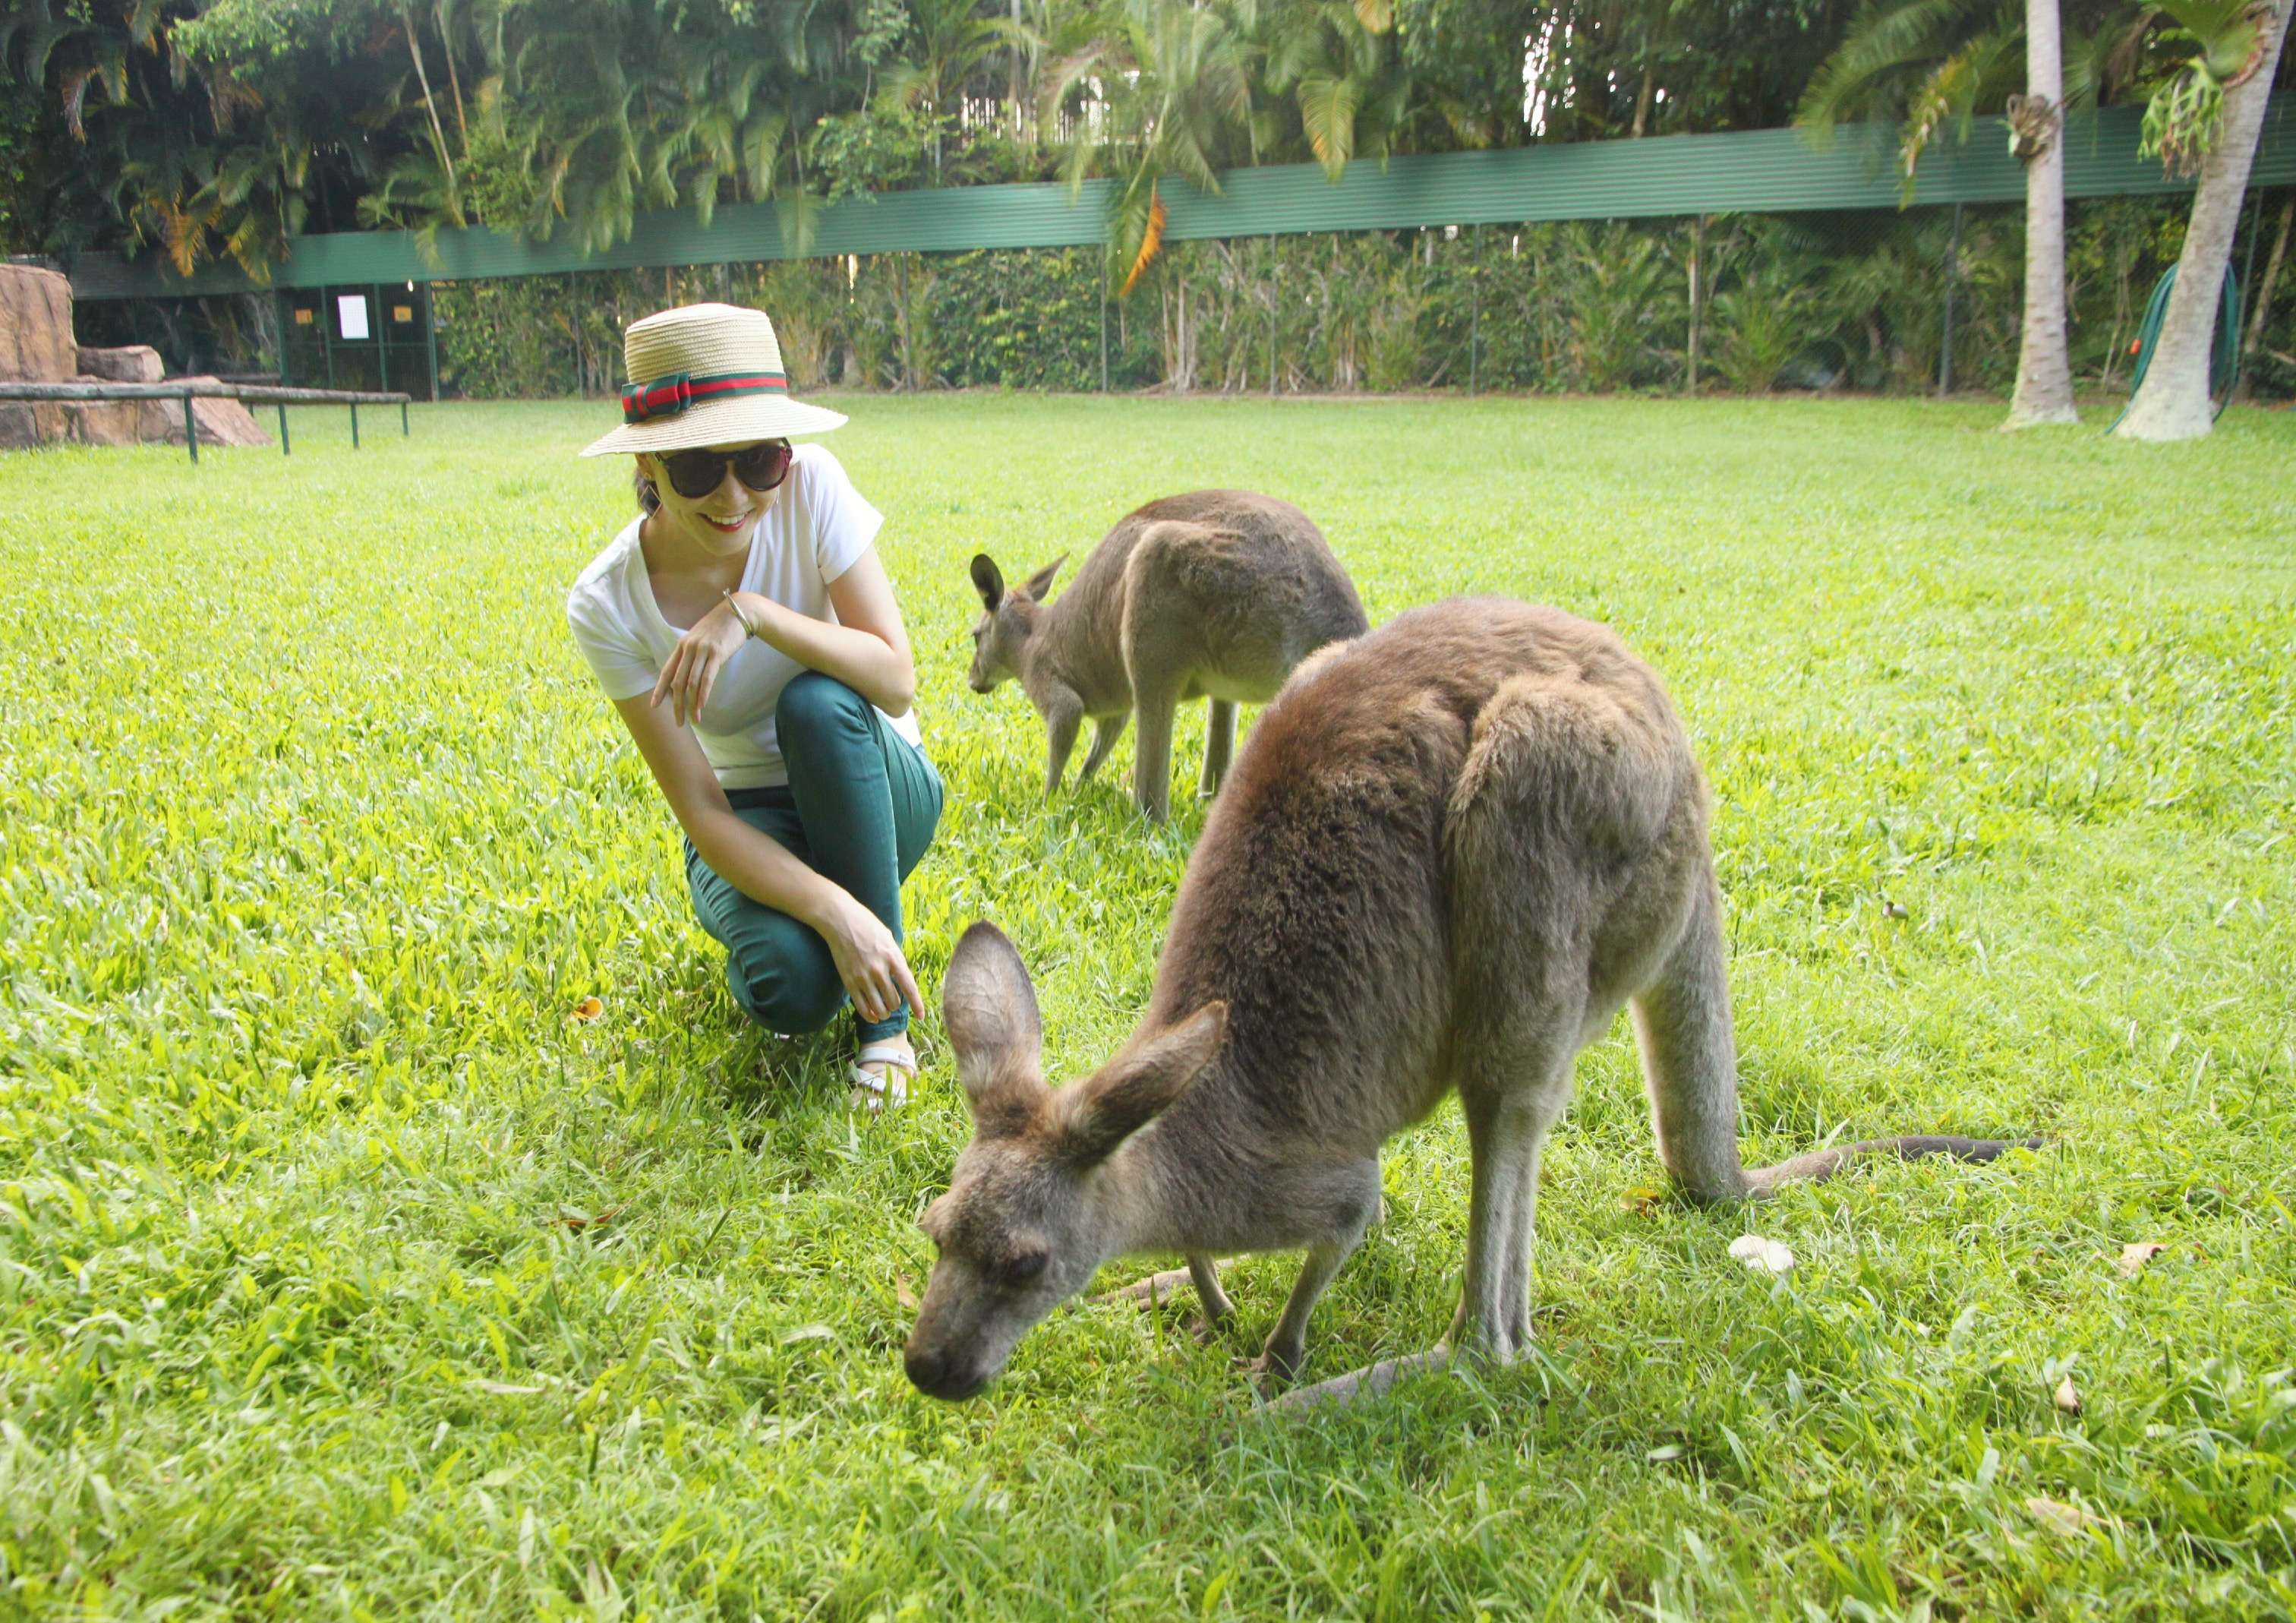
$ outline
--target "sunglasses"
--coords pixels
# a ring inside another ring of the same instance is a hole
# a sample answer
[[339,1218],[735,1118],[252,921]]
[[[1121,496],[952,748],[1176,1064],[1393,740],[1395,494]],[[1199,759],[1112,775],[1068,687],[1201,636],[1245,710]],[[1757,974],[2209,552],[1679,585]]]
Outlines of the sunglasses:
[[673,488],[682,497],[693,501],[705,498],[718,488],[729,466],[739,482],[754,492],[764,493],[777,488],[787,475],[794,454],[786,440],[768,441],[732,452],[694,449],[666,454],[660,459]]

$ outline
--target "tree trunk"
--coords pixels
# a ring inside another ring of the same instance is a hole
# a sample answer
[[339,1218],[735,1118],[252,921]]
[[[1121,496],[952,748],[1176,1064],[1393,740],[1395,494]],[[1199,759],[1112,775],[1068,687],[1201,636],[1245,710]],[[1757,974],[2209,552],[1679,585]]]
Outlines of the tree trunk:
[[2156,442],[2200,437],[2211,432],[2210,362],[2222,283],[2287,27],[2289,7],[2284,2],[2267,21],[2260,61],[2248,78],[2225,93],[2222,127],[2216,145],[2204,158],[2174,289],[2144,382],[2114,432],[2120,438]]
[[2255,301],[2251,318],[2242,350],[2243,373],[2234,392],[2234,400],[2245,404],[2253,395],[2253,378],[2250,365],[2259,348],[2284,260],[2292,224],[2296,224],[2296,198],[2292,198],[2284,204],[2273,248],[2263,280],[2253,292]]
[[469,156],[467,122],[463,95],[446,6],[447,0],[437,0],[437,20],[449,72],[450,88],[457,117],[457,124],[463,153],[466,163]]
[[411,10],[402,9],[401,18],[411,55],[450,196],[458,190],[453,161],[444,136],[442,124],[438,114],[419,42],[416,28]]
[[2027,115],[2038,129],[2026,143],[2039,149],[2026,156],[2027,199],[2026,272],[2021,344],[2015,389],[2005,429],[2077,422],[2070,375],[2064,271],[2064,223],[2062,58],[2058,0],[2027,0]]

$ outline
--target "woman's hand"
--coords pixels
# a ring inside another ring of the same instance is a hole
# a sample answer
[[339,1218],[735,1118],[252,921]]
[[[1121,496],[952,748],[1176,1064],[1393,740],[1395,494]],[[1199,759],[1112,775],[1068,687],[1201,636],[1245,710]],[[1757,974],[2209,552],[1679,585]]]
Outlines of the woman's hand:
[[913,1013],[922,1009],[922,1001],[901,948],[883,922],[848,894],[840,892],[827,918],[817,927],[829,945],[840,978],[862,1018],[872,1023],[888,1019],[906,1001]]
[[650,702],[657,708],[668,698],[675,700],[674,712],[677,725],[685,728],[706,703],[713,685],[727,663],[750,636],[729,599],[710,609],[681,638],[661,669]]

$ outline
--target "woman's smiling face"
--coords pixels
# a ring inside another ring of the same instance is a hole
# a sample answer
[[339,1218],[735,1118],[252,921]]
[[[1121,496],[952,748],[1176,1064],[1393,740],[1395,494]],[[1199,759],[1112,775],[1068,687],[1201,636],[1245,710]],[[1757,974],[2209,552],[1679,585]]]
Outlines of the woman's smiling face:
[[[715,489],[697,499],[681,495],[672,483],[659,455],[640,452],[637,458],[660,504],[660,512],[680,534],[712,555],[732,556],[747,548],[750,532],[779,489],[758,493],[744,484],[727,464]],[[762,441],[742,441],[707,447],[713,454],[730,455]]]

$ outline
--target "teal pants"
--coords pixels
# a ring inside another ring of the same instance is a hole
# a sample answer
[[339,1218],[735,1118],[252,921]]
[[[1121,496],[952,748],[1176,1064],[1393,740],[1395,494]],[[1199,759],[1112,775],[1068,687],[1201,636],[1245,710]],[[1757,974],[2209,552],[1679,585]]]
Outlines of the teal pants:
[[[810,670],[791,680],[776,703],[776,732],[789,777],[788,786],[727,791],[734,813],[855,896],[902,940],[900,884],[920,861],[932,836],[943,803],[943,784],[924,754],[893,731],[870,704],[846,684]],[[728,979],[734,999],[753,1019],[778,1034],[821,1030],[849,1001],[827,943],[811,927],[743,894],[707,866],[688,840],[684,850],[694,914],[704,929],[728,950]],[[911,1012],[905,1005],[882,1022],[855,1021],[863,1042],[906,1032]]]

